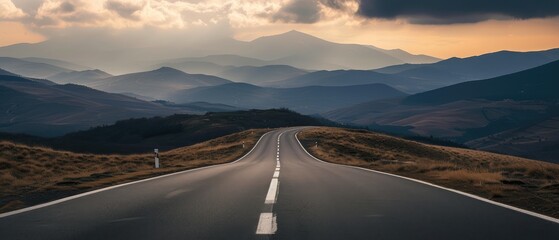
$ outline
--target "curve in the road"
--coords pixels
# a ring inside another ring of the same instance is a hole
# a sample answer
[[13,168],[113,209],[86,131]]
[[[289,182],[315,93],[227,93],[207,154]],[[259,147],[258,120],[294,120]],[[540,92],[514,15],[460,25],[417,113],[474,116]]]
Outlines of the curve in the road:
[[303,128],[289,128],[271,131],[261,138],[249,154],[240,160],[232,163],[183,172],[136,182],[77,197],[51,205],[0,218],[0,235],[2,239],[355,239],[558,239],[559,233],[559,224],[442,189],[421,183],[388,175],[340,165],[328,164],[318,161],[305,152],[295,134]]

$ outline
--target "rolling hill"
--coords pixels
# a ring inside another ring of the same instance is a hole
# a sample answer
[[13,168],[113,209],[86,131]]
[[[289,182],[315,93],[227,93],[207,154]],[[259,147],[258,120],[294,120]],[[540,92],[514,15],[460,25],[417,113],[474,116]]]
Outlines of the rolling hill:
[[559,48],[544,51],[532,52],[516,52],[504,51],[466,58],[453,58],[430,64],[408,64],[392,66],[371,71],[363,70],[348,70],[318,71],[273,83],[269,86],[282,87],[325,86],[347,86],[360,84],[383,83],[405,92],[412,93],[418,93],[443,87],[458,83],[501,76],[525,70],[546,64],[559,59]]
[[486,80],[472,81],[458,84],[426,92],[407,97],[403,102],[405,104],[442,104],[462,100],[474,99],[501,100],[509,99],[514,100],[541,100],[548,101],[559,100],[559,82],[557,76],[559,72],[559,61],[555,61],[542,66],[512,74],[502,76]]
[[0,67],[0,75],[11,76],[18,76],[18,75],[2,69]]
[[400,76],[416,79],[435,81],[440,82],[441,86],[445,86],[466,81],[486,79],[513,73],[525,70],[549,63],[559,59],[559,49],[549,49],[551,50],[528,52],[521,52],[503,51],[465,58],[452,58],[435,63],[425,64],[408,64],[391,66],[384,68],[373,70],[377,72],[389,74],[396,74]]
[[559,83],[556,77],[559,73],[559,60],[542,66],[512,74],[490,79],[463,83],[426,92],[391,101],[373,101],[321,114],[329,119],[342,122],[400,131],[409,134],[431,135],[457,141],[473,147],[491,151],[507,153],[549,161],[559,162],[559,152],[556,147],[559,143],[559,94],[556,89],[559,89]]
[[48,79],[59,84],[74,83],[74,84],[87,85],[97,80],[108,78],[113,76],[101,70],[96,69],[94,70],[88,70],[78,71],[64,72],[48,77]]
[[170,100],[178,103],[200,101],[215,103],[222,103],[247,108],[263,109],[285,107],[306,114],[317,113],[370,100],[405,96],[406,94],[383,84],[376,84],[338,87],[326,87],[316,86],[296,88],[272,88],[260,87],[243,83],[233,83],[210,87],[203,87],[179,91],[170,97]]
[[164,66],[178,66],[179,69],[181,65],[188,65],[192,63],[208,63],[223,67],[224,66],[232,66],[236,67],[247,66],[263,66],[271,64],[264,60],[232,54],[220,54],[216,55],[210,55],[202,57],[188,57],[169,60],[161,65]]
[[252,66],[232,67],[217,74],[217,76],[234,81],[239,82],[243,82],[261,86],[270,84],[270,83],[283,80],[300,76],[309,72],[304,70],[303,70],[286,65],[267,65],[258,67]]
[[98,80],[87,85],[93,88],[109,92],[120,93],[125,93],[129,92],[140,95],[156,99],[167,99],[170,94],[178,90],[206,86],[213,86],[232,82],[218,77],[200,74],[190,74],[168,67],[163,67],[152,71],[135,73],[116,76]]
[[288,79],[270,83],[269,86],[285,88],[289,88],[309,86],[347,86],[371,84],[376,83],[380,83],[388,85],[402,91],[409,93],[415,93],[433,89],[434,88],[438,87],[438,84],[425,80],[418,80],[396,75],[386,74],[365,70],[339,70],[327,71],[323,70],[305,74]]
[[0,57],[0,68],[18,75],[34,78],[47,78],[51,76],[65,72],[70,72],[72,70],[51,65],[44,63],[33,62],[27,61],[20,59],[8,57]]
[[251,129],[264,128],[272,128],[309,125],[317,126],[334,124],[326,120],[303,115],[284,109],[270,109],[268,110],[257,110],[207,113],[203,115],[178,114],[165,117],[142,118],[122,120],[110,125],[105,125],[78,132],[73,132],[56,138],[41,138],[18,135],[0,134],[0,139],[21,143],[51,147],[57,149],[91,153],[144,153],[153,151],[153,148],[158,148],[162,151],[194,144],[215,138]]
[[80,71],[91,70],[91,68],[89,67],[69,62],[56,59],[43,58],[35,57],[27,57],[20,59],[30,62],[47,64],[61,68],[67,69],[75,71]]
[[[138,99],[117,94],[112,94],[77,85],[70,84],[66,85],[47,84],[16,76],[0,75],[0,111],[4,114],[0,114],[0,132],[24,133],[42,136],[53,136],[104,124],[110,124],[116,121],[133,117],[165,116],[177,113],[203,113],[204,105],[197,104],[190,106],[189,104],[175,105],[143,101]],[[213,110],[218,107],[214,106]]]

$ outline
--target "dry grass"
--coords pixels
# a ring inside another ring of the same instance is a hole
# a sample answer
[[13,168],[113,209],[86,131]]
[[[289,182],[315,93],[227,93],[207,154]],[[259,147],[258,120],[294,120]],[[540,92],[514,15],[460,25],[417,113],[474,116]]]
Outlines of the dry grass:
[[[466,149],[428,145],[372,132],[334,128],[316,128],[305,130],[298,136],[310,153],[324,160],[341,164],[353,165],[396,174],[422,180],[474,194],[497,201],[555,217],[559,217],[559,175],[559,165],[516,157]],[[313,145],[318,140],[318,148]]]
[[[167,173],[233,161],[248,152],[262,135],[269,130],[262,129],[258,130],[250,130],[225,136],[197,144],[160,153],[162,167],[158,169],[153,168],[153,154],[129,155],[105,155],[83,154],[61,151],[56,151],[48,148],[32,147],[6,142],[0,142],[0,206],[0,213],[47,201],[64,196],[116,184]],[[245,141],[246,148],[242,148],[241,141]]]

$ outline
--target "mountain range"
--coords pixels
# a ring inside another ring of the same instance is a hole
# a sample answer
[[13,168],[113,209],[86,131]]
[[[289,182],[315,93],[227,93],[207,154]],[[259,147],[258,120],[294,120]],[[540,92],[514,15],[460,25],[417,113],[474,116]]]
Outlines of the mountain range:
[[[224,66],[232,65],[225,63],[221,60],[199,59],[198,57],[223,54],[236,55],[257,61],[246,62],[241,66],[262,66],[263,61],[268,65],[290,65],[297,68],[306,69],[328,70],[343,69],[368,69],[379,68],[396,64],[413,63],[428,63],[440,60],[436,58],[423,55],[415,55],[399,50],[385,50],[370,46],[354,44],[341,44],[328,41],[298,31],[291,31],[281,34],[262,37],[249,41],[241,41],[228,38],[211,39],[211,41],[171,42],[161,46],[140,46],[135,42],[108,41],[97,35],[94,40],[82,36],[78,39],[58,38],[53,38],[41,43],[31,44],[18,44],[4,47],[0,47],[0,56],[20,58],[31,57],[57,59],[105,70],[112,74],[118,74],[141,71],[154,66],[167,66],[185,70],[177,66],[161,64],[171,62],[181,62],[176,60],[182,58],[191,58],[184,62],[212,63]],[[162,59],[148,61],[147,59]]]
[[505,153],[513,153],[523,156],[552,161],[558,161],[559,153],[554,146],[559,146],[559,91],[559,83],[556,77],[559,73],[559,60],[545,65],[511,74],[485,80],[473,81],[458,84],[393,100],[371,101],[321,114],[332,120],[410,134],[430,135],[454,140],[476,148]]
[[44,63],[33,62],[15,58],[7,57],[0,57],[0,68],[18,75],[34,78],[41,78],[45,79],[51,76],[66,72],[70,72],[72,70]]
[[215,103],[222,103],[250,109],[284,108],[288,108],[303,114],[310,114],[317,113],[376,99],[395,98],[405,96],[406,94],[388,86],[383,84],[376,84],[334,87],[313,86],[297,88],[275,88],[261,87],[244,83],[232,83],[209,87],[202,87],[178,91],[170,97],[170,100],[178,103],[199,101]]
[[218,77],[200,74],[190,74],[168,67],[163,67],[152,71],[127,74],[101,79],[85,85],[93,88],[109,92],[120,93],[132,93],[156,99],[168,99],[169,94],[179,90],[205,86],[213,86],[232,82]]
[[[112,94],[73,84],[59,85],[39,80],[20,77],[5,71],[0,71],[0,111],[4,114],[0,114],[0,131],[18,133],[24,133],[42,136],[54,136],[99,125],[113,123],[118,120],[136,117],[163,116],[179,113],[206,113],[205,107],[209,107],[213,111],[220,110],[220,105],[204,105],[200,103],[175,105],[167,103],[155,102],[149,102],[118,94]],[[236,109],[228,106],[223,111],[228,111]]]
[[559,60],[559,49],[550,49],[550,50],[527,52],[502,51],[464,58],[451,58],[434,63],[424,64],[407,64],[391,66],[379,69],[375,69],[374,71],[387,74],[395,74],[399,76],[407,77],[420,80],[437,81],[448,85],[468,81],[485,79],[500,76],[525,70],[539,66],[554,61]]

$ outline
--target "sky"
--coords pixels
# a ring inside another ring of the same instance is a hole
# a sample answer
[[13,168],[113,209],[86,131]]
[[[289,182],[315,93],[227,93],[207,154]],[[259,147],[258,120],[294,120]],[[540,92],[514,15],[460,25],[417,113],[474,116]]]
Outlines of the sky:
[[540,0],[536,1],[516,0],[452,0],[285,0],[274,1],[264,0],[0,0],[0,46],[22,43],[35,43],[58,37],[73,36],[91,32],[102,32],[107,35],[129,33],[136,38],[152,38],[156,36],[173,36],[179,40],[198,36],[213,37],[230,37],[240,40],[251,40],[261,36],[277,34],[291,30],[298,30],[333,42],[366,44],[388,49],[400,48],[413,53],[430,55],[442,58],[471,56],[502,50],[528,51],[555,48],[559,47],[559,0]]

